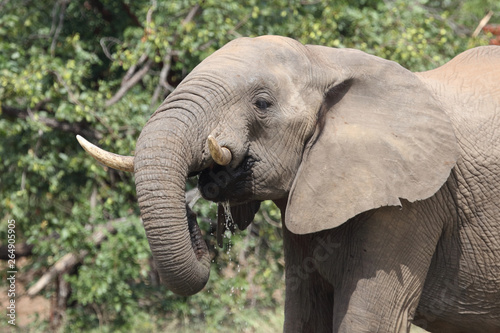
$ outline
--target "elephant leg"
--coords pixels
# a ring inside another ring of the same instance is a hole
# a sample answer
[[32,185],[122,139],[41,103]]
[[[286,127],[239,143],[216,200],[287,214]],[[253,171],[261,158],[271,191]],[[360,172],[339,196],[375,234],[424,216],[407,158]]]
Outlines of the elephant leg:
[[284,241],[286,273],[286,291],[284,332],[325,332],[332,333],[333,303],[333,287],[319,273],[313,251],[310,251],[310,244],[312,237],[308,235],[295,235],[284,227]]
[[409,332],[411,322],[415,313],[433,255],[443,229],[443,221],[437,216],[444,216],[436,212],[436,204],[428,200],[411,204],[403,202],[403,208],[387,207],[366,214],[365,218],[353,221],[348,231],[343,231],[349,238],[349,246],[342,259],[342,269],[334,279],[334,332]]

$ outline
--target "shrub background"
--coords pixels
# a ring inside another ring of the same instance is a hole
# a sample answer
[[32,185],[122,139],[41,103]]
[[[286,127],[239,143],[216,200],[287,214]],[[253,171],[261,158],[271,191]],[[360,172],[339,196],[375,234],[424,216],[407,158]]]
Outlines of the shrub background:
[[[33,245],[32,254],[19,270],[18,278],[29,287],[56,262],[68,253],[85,254],[77,265],[51,282],[41,293],[53,302],[51,319],[32,322],[26,329],[39,330],[119,332],[174,331],[216,331],[271,332],[280,331],[283,320],[284,281],[281,232],[278,209],[270,202],[265,203],[255,221],[247,230],[233,235],[221,250],[216,247],[213,234],[216,206],[200,199],[195,208],[214,259],[210,280],[204,291],[190,298],[176,296],[159,285],[139,215],[132,175],[102,167],[84,153],[75,140],[75,135],[80,134],[107,150],[126,155],[132,154],[141,128],[158,105],[200,61],[235,37],[269,34],[289,36],[302,42],[337,47],[351,47],[395,61],[416,72],[441,65],[463,50],[488,43],[487,34],[472,39],[471,34],[488,10],[496,12],[490,22],[499,22],[500,3],[496,0],[435,0],[403,1],[359,0],[355,1],[277,0],[270,1],[250,0],[161,1],[157,0],[60,0],[56,1],[4,0],[0,2],[0,226],[0,243],[5,245],[8,219],[16,219],[16,243]],[[108,226],[107,238],[98,247],[92,237],[103,226]]]

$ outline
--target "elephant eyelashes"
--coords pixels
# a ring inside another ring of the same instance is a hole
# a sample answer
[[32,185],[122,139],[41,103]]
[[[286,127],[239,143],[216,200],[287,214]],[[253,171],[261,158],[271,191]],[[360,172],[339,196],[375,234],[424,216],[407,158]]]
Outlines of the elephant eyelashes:
[[271,106],[271,103],[263,99],[259,99],[255,101],[254,105],[260,110],[264,110]]

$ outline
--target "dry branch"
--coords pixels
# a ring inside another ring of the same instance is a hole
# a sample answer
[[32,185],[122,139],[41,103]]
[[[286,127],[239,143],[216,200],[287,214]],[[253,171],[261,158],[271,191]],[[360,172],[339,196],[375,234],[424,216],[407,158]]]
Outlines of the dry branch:
[[488,23],[492,16],[493,16],[494,12],[490,10],[486,15],[479,23],[472,35],[472,37],[477,37],[481,31]]
[[132,11],[129,5],[123,2],[122,1],[122,6],[126,12],[129,17],[131,18],[135,25],[142,28],[143,27],[136,14],[132,12]]
[[196,5],[192,7],[188,14],[184,19],[181,24],[183,25],[183,26],[192,21],[194,17],[200,8],[200,6],[201,5],[197,4]]
[[[82,261],[84,257],[88,254],[88,250],[81,250],[78,254],[72,253],[68,253],[60,259],[32,286],[28,289],[27,294],[28,296],[32,297],[36,295],[58,276],[70,270]],[[91,238],[94,244],[98,246],[107,238],[106,234],[115,234],[117,231],[113,224],[118,223],[122,223],[127,219],[122,218],[110,221],[98,230],[92,234]]]
[[172,92],[175,88],[168,83],[167,81],[167,77],[169,70],[170,72],[171,64],[171,57],[173,52],[168,52],[165,56],[163,60],[163,66],[160,73],[159,79],[159,83],[155,89],[151,101],[150,106],[153,107],[155,106],[162,90],[166,90]]
[[100,44],[103,51],[107,58],[111,60],[115,60],[114,59],[109,50],[110,47],[117,44],[121,44],[122,43],[119,39],[112,37],[102,37],[100,40]]
[[265,210],[264,211],[263,209],[262,214],[266,222],[273,226],[277,228],[282,228],[282,225],[278,222],[273,220]]
[[[137,63],[129,69],[122,80],[121,86],[114,96],[105,102],[105,106],[108,107],[116,103],[136,84],[147,74],[153,63],[153,61],[143,54]],[[175,53],[171,51],[167,53],[163,60],[164,65],[160,73],[160,79],[158,87],[155,90],[152,100],[151,105],[154,105],[160,94],[161,88],[172,92],[174,88],[168,84],[166,78],[170,70],[171,56]],[[195,16],[201,7],[197,4],[191,8],[185,18],[182,20],[181,25],[184,26],[193,20]],[[149,29],[152,19],[152,15],[157,6],[157,2],[153,1],[152,5],[148,11],[147,16],[147,24],[145,29]],[[147,59],[147,60],[141,69],[136,72],[136,68]],[[178,35],[174,35],[174,41],[177,39]]]
[[133,75],[132,75],[130,79],[124,82],[122,80],[122,84],[119,90],[110,99],[105,102],[105,106],[108,107],[114,104],[120,100],[127,92],[145,76],[151,67],[153,61],[150,59],[148,59],[142,68]]
[[148,58],[147,54],[145,53],[141,55],[141,56],[137,62],[137,63],[133,65],[128,69],[121,82],[121,86],[124,86],[132,77],[136,71],[137,67],[142,65]]
[[[102,139],[103,135],[98,131],[89,129],[87,124],[83,122],[78,122],[72,123],[64,121],[58,121],[54,119],[50,118],[40,117],[40,116],[36,118],[36,121],[54,129],[81,135],[89,138]],[[3,116],[15,118],[25,119],[29,118],[35,120],[33,115],[30,110],[24,110],[13,107],[2,105],[0,110],[0,114]]]
[[[59,21],[57,27],[55,29],[51,45],[50,50],[51,55],[54,56],[55,54],[55,50],[58,38],[62,29],[67,5],[69,1],[67,0],[62,0],[64,1],[60,1],[59,18],[58,16]],[[55,19],[55,8],[54,6],[53,17],[53,25],[54,27]]]
[[85,250],[80,252],[80,256],[73,253],[69,253],[64,256],[55,263],[34,285],[28,289],[27,294],[28,296],[33,297],[35,296],[42,290],[57,276],[69,270],[81,261],[81,259],[89,252]]

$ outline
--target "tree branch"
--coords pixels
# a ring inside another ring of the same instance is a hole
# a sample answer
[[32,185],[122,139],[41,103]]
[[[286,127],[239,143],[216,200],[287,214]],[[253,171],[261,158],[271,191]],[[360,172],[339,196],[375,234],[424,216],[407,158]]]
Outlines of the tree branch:
[[[109,99],[105,102],[105,106],[108,107],[116,103],[136,84],[147,74],[153,63],[152,59],[148,59],[146,55],[143,54],[136,65],[132,66],[127,72],[122,80],[121,86],[117,92]],[[160,85],[169,91],[174,89],[167,83],[166,78],[170,69],[170,59],[172,55],[172,52],[168,52],[164,59],[164,64],[168,64],[164,71],[163,67],[160,76]],[[192,7],[184,19],[182,20],[181,25],[184,26],[193,20],[199,9],[201,8],[199,4]],[[153,0],[153,3],[147,14],[147,24],[146,29],[149,29],[149,26],[152,20],[152,15],[155,10],[157,5],[156,0]],[[136,72],[135,71],[137,66],[144,61],[146,61],[142,68]],[[159,94],[159,89],[157,88],[153,97],[152,104]],[[174,36],[174,40],[177,39],[178,36]]]
[[32,286],[28,289],[27,294],[28,296],[33,297],[35,296],[42,290],[57,276],[69,270],[81,261],[82,259],[88,252],[87,250],[80,252],[80,256],[73,253],[69,253],[65,255],[60,259]]
[[277,228],[282,228],[282,225],[278,222],[274,221],[264,209],[262,212],[262,214],[266,222],[273,226]]
[[[83,110],[84,106],[79,101],[77,96],[75,95],[70,87],[62,77],[57,71],[50,71],[50,73],[54,74],[56,77],[59,83],[63,85],[68,93],[69,101],[76,105],[79,105]],[[88,112],[90,113],[108,130],[109,135],[114,135],[114,132],[112,128],[100,117],[96,114],[92,112]]]
[[193,20],[193,19],[197,12],[200,8],[200,6],[201,5],[197,4],[196,5],[192,7],[188,14],[184,19],[181,24],[184,26]]
[[163,66],[160,72],[159,81],[159,83],[155,89],[153,96],[151,100],[151,107],[154,107],[159,97],[162,87],[164,91],[166,91],[173,92],[175,88],[168,83],[167,81],[167,77],[169,70],[170,72],[171,65],[171,61],[172,53],[174,52],[168,52],[165,56],[163,60]]
[[113,45],[117,44],[121,44],[121,42],[119,39],[112,37],[104,37],[100,39],[100,44],[103,51],[107,58],[113,61],[114,60],[110,52],[109,53],[109,48]]
[[152,4],[150,8],[148,10],[146,18],[146,23],[147,21],[146,28],[148,28],[149,29],[151,21],[152,21],[152,15],[155,10],[156,10],[157,6],[157,0],[152,0]]
[[98,10],[102,16],[102,18],[108,22],[112,22],[113,18],[113,16],[111,12],[105,8],[103,4],[98,0],[90,0],[88,4],[87,3],[86,8],[92,9],[94,8]]
[[0,3],[0,11],[2,11],[5,6],[9,1],[10,0],[5,0],[1,2]]
[[194,208],[193,207],[197,201],[201,198],[201,194],[198,189],[199,188],[194,188],[188,191],[187,191],[185,195],[186,201],[190,208]]
[[142,28],[142,25],[137,16],[133,13],[128,4],[121,2],[122,6],[129,17],[131,18],[135,25]]
[[151,67],[153,61],[150,59],[148,59],[142,68],[138,71],[128,80],[124,82],[122,80],[122,84],[119,90],[109,99],[105,102],[105,106],[108,107],[114,104],[120,100],[128,91],[144,77]]
[[[68,253],[61,258],[52,266],[49,269],[35,284],[28,289],[27,294],[28,296],[32,297],[36,295],[48,285],[54,278],[63,273],[67,272],[82,261],[84,257],[88,254],[89,250],[81,250],[78,254],[72,253]],[[98,246],[107,238],[107,234],[116,234],[117,230],[114,226],[115,223],[122,223],[127,220],[124,218],[114,220],[110,221],[93,233],[91,237],[94,244]]]
[[472,37],[477,37],[481,31],[487,24],[491,18],[493,16],[494,12],[490,10],[480,21],[474,32],[472,33]]
[[82,122],[75,123],[71,123],[64,121],[58,121],[52,118],[38,117],[35,119],[31,112],[27,110],[23,110],[16,108],[8,106],[2,105],[0,111],[3,116],[14,118],[25,119],[32,119],[49,127],[54,129],[81,135],[89,138],[102,139],[103,135],[95,130],[89,129],[86,123]]
[[70,0],[62,0],[60,2],[59,21],[54,33],[50,49],[51,56],[53,57],[55,54],[55,49],[57,42],[57,40],[62,29],[65,14],[67,5],[69,1]]
[[[159,83],[155,89],[150,103],[151,107],[155,106],[162,90],[172,92],[175,88],[168,83],[167,78],[169,72],[171,68],[171,59],[175,52],[172,50],[166,54],[163,59],[163,66],[160,72]],[[199,9],[202,7],[198,4],[191,8],[186,17],[182,20],[181,25],[184,26],[193,20]],[[153,0],[153,4],[147,14],[147,21],[149,26],[152,19],[152,14],[156,7],[156,0]],[[173,40],[176,41],[178,37],[178,34],[175,34]]]
[[121,85],[122,86],[126,84],[126,82],[130,80],[130,79],[134,74],[138,66],[142,65],[148,58],[146,53],[143,53],[137,62],[136,64],[132,65],[126,73],[122,80]]

